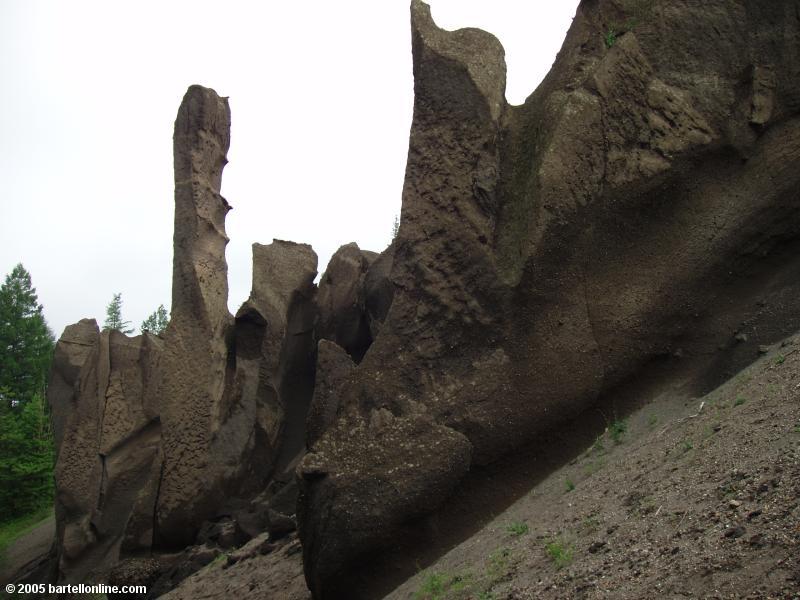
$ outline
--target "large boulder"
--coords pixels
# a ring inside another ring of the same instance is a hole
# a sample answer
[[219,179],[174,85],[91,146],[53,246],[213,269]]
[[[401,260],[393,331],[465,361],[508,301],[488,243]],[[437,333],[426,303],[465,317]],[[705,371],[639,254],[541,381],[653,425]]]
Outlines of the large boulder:
[[[506,104],[504,50],[492,35],[473,29],[445,32],[434,25],[427,4],[413,0],[411,9],[415,101],[399,233],[395,241],[392,267],[393,299],[381,331],[336,400],[339,416],[300,465],[300,528],[308,582],[316,598],[342,598],[360,557],[392,539],[403,521],[436,509],[430,491],[445,494],[471,464],[486,464],[537,438],[541,433],[590,408],[600,397],[649,374],[653,368],[681,371],[691,386],[707,387],[756,356],[757,344],[772,341],[800,327],[798,257],[791,244],[800,236],[800,92],[796,71],[800,40],[796,0],[743,4],[724,1],[665,3],[611,0],[583,1],[550,74],[521,107]],[[420,470],[398,471],[397,456],[416,443],[417,430],[396,425],[384,441],[366,425],[374,414],[391,414],[394,423],[429,422],[425,440],[441,449],[434,461],[412,461]],[[444,487],[433,482],[441,464],[453,464]],[[729,343],[744,328],[740,344]]]

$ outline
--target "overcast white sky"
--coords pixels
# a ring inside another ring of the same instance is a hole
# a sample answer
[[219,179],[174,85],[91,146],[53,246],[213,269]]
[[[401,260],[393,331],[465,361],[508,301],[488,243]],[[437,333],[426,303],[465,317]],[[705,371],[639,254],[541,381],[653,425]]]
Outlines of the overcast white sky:
[[[250,293],[252,243],[280,238],[312,244],[320,259],[320,272],[338,246],[355,240],[363,248],[381,252],[388,243],[395,215],[399,212],[413,99],[408,0],[361,0],[278,2],[0,0],[0,268],[2,277],[21,261],[31,273],[49,323],[58,337],[66,325],[88,316],[103,322],[106,306],[115,292],[122,292],[124,317],[136,326],[161,303],[170,304],[173,208],[172,128],[185,89],[196,82],[230,98],[233,135],[221,191],[234,208],[227,217],[230,308],[233,313]],[[508,68],[507,100],[518,105],[533,91],[551,66],[579,1],[430,0],[435,21],[448,30],[472,25],[494,33],[505,46]]]

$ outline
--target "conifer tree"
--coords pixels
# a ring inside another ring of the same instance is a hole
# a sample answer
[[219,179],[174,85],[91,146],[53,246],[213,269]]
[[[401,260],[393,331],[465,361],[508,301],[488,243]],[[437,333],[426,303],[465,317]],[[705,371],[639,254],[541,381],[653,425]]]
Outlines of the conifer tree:
[[8,404],[29,401],[36,393],[43,394],[54,345],[54,338],[44,318],[30,275],[25,269],[22,264],[18,264],[6,278],[0,289],[0,393]]
[[122,313],[122,304],[121,293],[115,293],[112,300],[107,306],[107,315],[104,323],[103,330],[115,330],[125,334],[131,334],[134,330],[129,321],[123,320]]
[[9,273],[0,289],[0,411],[0,522],[23,516],[51,503],[53,496],[53,479],[54,447],[45,397],[46,381],[54,347],[53,335],[46,322],[29,274],[20,263]]
[[169,314],[162,303],[156,311],[143,321],[140,328],[142,332],[149,332],[158,335],[162,334],[166,328],[169,322]]

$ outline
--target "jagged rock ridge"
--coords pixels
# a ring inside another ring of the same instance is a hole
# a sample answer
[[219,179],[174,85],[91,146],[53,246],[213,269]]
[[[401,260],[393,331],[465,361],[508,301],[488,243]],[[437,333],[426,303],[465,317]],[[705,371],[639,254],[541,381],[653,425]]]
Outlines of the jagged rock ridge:
[[[57,580],[71,582],[100,579],[121,559],[151,552],[177,550],[192,544],[207,518],[220,522],[204,526],[203,531],[217,530],[235,514],[240,518],[230,526],[250,538],[261,527],[273,529],[294,514],[293,486],[280,494],[281,487],[293,481],[293,470],[305,450],[306,420],[313,390],[317,340],[316,255],[310,246],[277,240],[268,245],[253,244],[253,292],[234,317],[228,313],[225,217],[230,207],[219,191],[229,143],[230,113],[227,101],[208,89],[192,85],[183,99],[175,124],[175,223],[172,315],[164,336],[145,335],[129,338],[115,331],[100,331],[95,321],[85,320],[67,328],[58,343],[49,390],[57,447]],[[362,298],[352,312],[343,299],[337,307],[368,328],[363,298],[365,273],[357,273],[353,282],[339,276],[333,294],[341,287]],[[202,549],[189,557],[201,561],[212,554]],[[235,498],[244,501],[245,512],[230,507]],[[371,339],[358,339],[360,353],[364,353]],[[325,326],[338,328],[329,316]],[[374,285],[386,287],[378,276]]]
[[371,588],[362,585],[363,565],[440,508],[474,468],[491,464],[601,401],[654,375],[679,377],[700,393],[754,359],[757,347],[800,328],[800,261],[797,256],[800,168],[799,3],[795,0],[768,3],[688,2],[667,5],[637,0],[583,0],[550,75],[521,107],[506,104],[504,51],[494,36],[473,28],[448,33],[436,27],[424,2],[411,5],[415,95],[400,231],[380,257],[349,244],[339,249],[316,289],[316,256],[309,246],[279,241],[254,248],[253,292],[234,318],[227,311],[224,216],[230,207],[219,193],[231,119],[226,102],[209,89],[190,87],[179,112],[175,133],[176,210],[172,321],[163,339],[147,335],[129,339],[84,321],[67,329],[58,346],[50,391],[59,449],[57,515],[60,580],[86,581],[123,557],[189,545],[206,520],[236,517],[230,498],[241,499],[276,536],[291,528],[295,465],[300,493],[297,514],[308,585],[315,598],[367,598]]
[[379,336],[336,397],[340,418],[319,440],[300,466],[299,524],[309,585],[316,598],[370,597],[359,585],[376,550],[394,546],[423,514],[433,514],[473,466],[490,464],[618,391],[656,373],[680,373],[700,393],[757,357],[757,344],[771,342],[799,328],[797,239],[800,232],[800,91],[795,60],[800,46],[799,2],[750,3],[712,2],[655,3],[638,0],[583,1],[551,72],[523,106],[512,107],[504,101],[505,70],[502,46],[492,35],[471,28],[448,33],[435,27],[426,4],[414,0],[411,10],[415,97],[400,228],[393,255],[394,299]]

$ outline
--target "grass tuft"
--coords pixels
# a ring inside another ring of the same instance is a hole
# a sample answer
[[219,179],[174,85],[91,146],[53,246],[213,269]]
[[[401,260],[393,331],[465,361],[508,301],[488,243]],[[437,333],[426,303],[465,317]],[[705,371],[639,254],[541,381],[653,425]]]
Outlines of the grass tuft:
[[621,444],[623,435],[627,432],[628,426],[626,420],[616,420],[608,427],[609,435],[615,444]]
[[521,522],[513,522],[506,527],[507,532],[514,536],[519,536],[527,534],[529,531],[529,527],[527,523]]
[[569,544],[562,540],[551,540],[545,544],[545,552],[553,562],[557,569],[561,569],[571,564],[574,554],[573,547]]

